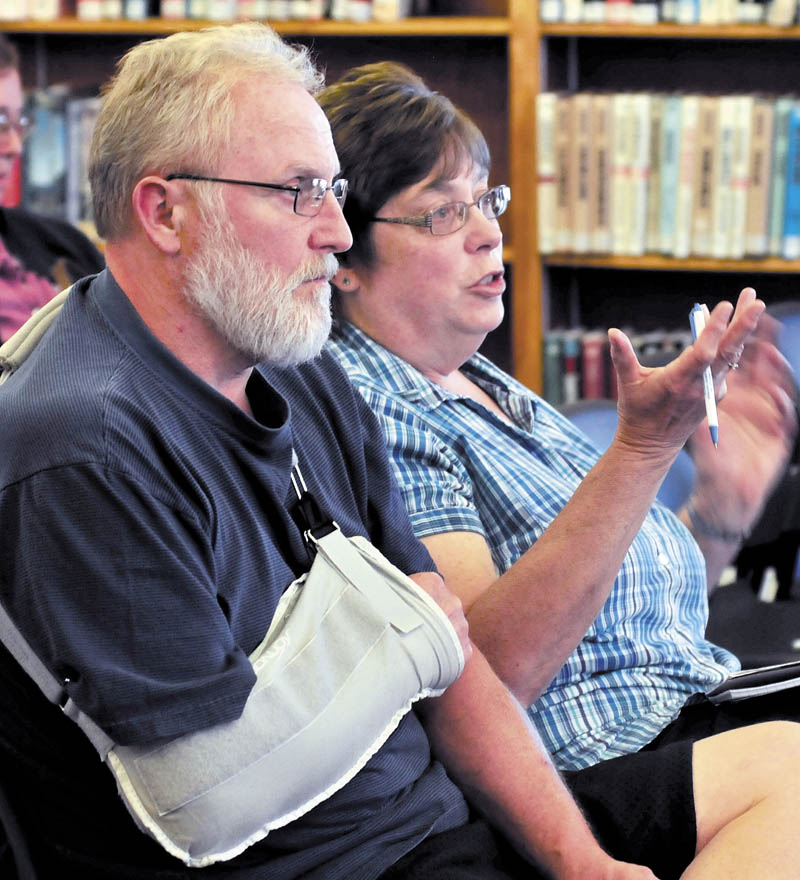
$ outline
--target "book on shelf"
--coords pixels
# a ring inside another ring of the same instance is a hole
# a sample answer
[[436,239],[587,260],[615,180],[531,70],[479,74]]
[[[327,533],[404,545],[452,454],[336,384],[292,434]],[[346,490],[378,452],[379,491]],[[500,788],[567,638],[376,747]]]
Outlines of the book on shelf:
[[[214,21],[229,21],[235,19],[237,14],[237,5],[236,0],[207,0],[206,9],[206,19]],[[187,15],[189,5],[192,0],[188,0],[187,7]]]
[[695,183],[695,156],[697,141],[700,96],[693,94],[682,95],[678,165],[678,178],[675,196],[675,220],[672,256],[683,258],[690,256],[691,244],[692,213]]
[[658,0],[632,0],[630,12],[630,20],[632,24],[641,25],[649,25],[656,24],[660,18],[660,9]]
[[765,23],[781,27],[798,23],[798,0],[539,0],[539,17],[542,22],[597,23],[607,22],[618,24],[654,25],[660,22],[672,22],[687,25],[701,24],[706,26]]
[[158,10],[156,4],[151,0],[124,0],[123,11],[123,18],[130,20],[143,20],[149,17],[157,15]]
[[[268,0],[267,7],[267,16],[270,20],[279,21],[289,20],[290,14],[290,4],[289,0]],[[346,5],[349,11],[349,2],[339,5]],[[334,4],[337,2],[334,0]]]
[[570,97],[559,93],[555,107],[555,119],[554,140],[555,190],[556,200],[554,218],[555,249],[560,252],[569,251],[572,245],[572,237],[569,192],[569,163],[571,132],[570,126],[571,120]]
[[726,257],[741,260],[744,256],[750,181],[749,177],[752,134],[752,124],[755,100],[753,95],[736,95],[735,103],[731,174],[731,208],[727,239]]
[[711,257],[722,258],[727,257],[727,244],[732,202],[732,172],[735,117],[737,107],[735,96],[725,95],[719,98],[717,130],[717,150],[712,197],[712,242]]
[[612,139],[611,162],[611,226],[612,238],[611,253],[623,255],[627,253],[629,234],[631,228],[633,204],[632,170],[633,154],[633,128],[632,95],[628,93],[617,93],[612,96]]
[[562,0],[539,0],[539,12],[540,20],[544,23],[553,23],[561,21],[563,15]]
[[164,19],[175,20],[184,19],[188,17],[188,4],[189,0],[161,0],[160,5],[160,17]]
[[659,212],[659,229],[660,251],[668,255],[674,252],[676,216],[675,211],[677,200],[676,196],[679,176],[680,150],[680,127],[682,111],[682,97],[676,94],[665,96],[663,110],[660,185]]
[[589,196],[590,218],[590,242],[592,251],[601,253],[610,251],[612,238],[611,223],[611,187],[610,182],[612,135],[612,100],[610,94],[594,93],[592,97],[592,119],[591,123],[592,139],[590,150]]
[[603,23],[606,19],[606,0],[583,0],[583,21],[589,23]]
[[67,2],[67,0],[27,0],[27,17],[33,20],[55,20],[74,12],[74,4]]
[[601,399],[609,396],[608,383],[609,369],[608,360],[610,356],[609,351],[607,334],[600,330],[589,330],[581,335],[581,364],[580,368],[581,382],[581,396],[585,399]]
[[772,171],[770,187],[768,230],[768,255],[779,256],[781,252],[783,229],[786,182],[786,167],[790,113],[794,102],[792,98],[783,96],[775,100],[773,132]]
[[772,100],[762,97],[755,97],[753,106],[750,160],[748,177],[749,181],[745,238],[745,254],[755,257],[762,257],[767,255],[767,233],[769,198],[769,188],[771,173],[774,105]]
[[555,130],[555,112],[558,96],[553,92],[540,92],[536,97],[536,139],[537,161],[537,215],[539,251],[544,254],[552,253],[555,248],[556,179],[554,134]]
[[581,382],[582,329],[566,330],[562,337],[562,353],[561,357],[562,375],[562,401],[565,405],[580,400]]
[[712,253],[712,196],[718,148],[717,126],[719,102],[716,96],[702,95],[699,97],[697,135],[693,189],[693,206],[691,214],[691,228],[690,253],[695,256],[710,257]]
[[625,254],[642,255],[646,248],[647,198],[650,151],[650,138],[649,134],[651,97],[650,93],[638,93],[631,96],[631,135],[630,192],[631,204],[628,220]]
[[800,103],[794,102],[789,114],[786,171],[786,180],[784,214],[784,223],[781,255],[786,259],[800,259]]
[[659,251],[660,245],[661,174],[662,168],[663,127],[664,111],[666,96],[661,94],[651,95],[649,139],[649,171],[646,192],[646,218],[645,247],[646,251],[655,253]]
[[65,212],[66,186],[66,104],[68,93],[67,88],[62,86],[34,92],[29,98],[28,113],[33,121],[33,127],[23,154],[22,181],[22,205],[35,212],[50,216],[63,217]]
[[88,175],[88,152],[101,103],[100,97],[96,95],[72,96],[67,99],[65,108],[66,140],[66,157],[65,204],[64,218],[76,226],[93,222],[94,218]]
[[796,0],[769,0],[766,9],[766,20],[767,24],[777,27],[783,27],[791,25],[795,22],[797,13],[797,4]]
[[[579,399],[616,398],[616,379],[610,355],[607,330],[599,328],[574,327],[570,328],[553,328],[544,333],[542,342],[543,362],[543,397],[554,406],[572,403]],[[629,337],[640,362],[646,365],[661,365],[670,361],[692,342],[688,329],[675,330],[659,329],[640,332],[630,328],[623,328]]]
[[590,92],[578,92],[570,97],[570,122],[571,136],[570,140],[568,177],[571,226],[571,250],[577,253],[587,253],[590,249],[590,231],[591,227],[589,177],[590,173],[589,160],[592,135],[591,128],[592,109]]
[[576,23],[584,20],[583,8],[584,0],[563,0],[562,11],[562,21],[570,23]]
[[699,20],[699,0],[675,0],[675,21],[680,24],[696,24]]
[[76,0],[76,17],[82,20],[97,21],[102,20],[103,14],[103,0]]
[[765,17],[765,9],[766,5],[765,0],[739,0],[737,7],[737,22],[744,24],[764,23]]
[[124,13],[123,0],[102,0],[101,9],[101,17],[105,20],[122,20]]
[[610,23],[622,24],[631,22],[631,14],[632,0],[606,0],[606,13],[605,20]]
[[561,356],[562,350],[562,330],[551,330],[544,333],[542,341],[543,385],[543,397],[554,406],[559,406],[563,401]]
[[0,5],[0,20],[11,21],[19,21],[27,18],[28,10],[28,0],[4,0]]

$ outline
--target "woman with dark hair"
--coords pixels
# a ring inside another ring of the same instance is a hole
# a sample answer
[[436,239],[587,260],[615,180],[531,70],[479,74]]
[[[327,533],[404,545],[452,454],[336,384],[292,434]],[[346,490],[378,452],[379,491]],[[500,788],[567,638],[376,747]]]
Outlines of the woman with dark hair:
[[[503,320],[505,280],[499,219],[512,197],[508,187],[489,184],[489,152],[480,131],[466,115],[404,66],[385,62],[352,70],[321,94],[349,191],[344,211],[355,239],[335,278],[337,320],[331,347],[381,421],[412,524],[467,610],[471,635],[522,704],[581,802],[587,785],[613,828],[611,854],[649,866],[659,876],[791,877],[786,847],[794,836],[783,813],[798,765],[793,745],[781,757],[786,775],[775,773],[775,736],[797,737],[796,724],[752,724],[761,720],[798,718],[790,700],[780,694],[722,710],[704,697],[740,666],[734,656],[706,640],[707,592],[757,516],[787,460],[795,427],[788,374],[754,291],[746,287],[735,305],[717,304],[700,339],[667,367],[644,369],[623,332],[608,331],[619,386],[619,430],[604,456],[545,401],[476,353],[484,338]],[[671,462],[691,436],[698,479],[689,507],[677,517],[654,500]],[[702,376],[708,366],[727,393],[719,403],[720,445],[714,449],[704,419]],[[752,794],[766,786],[776,814],[768,847]],[[649,850],[628,851],[646,840]],[[778,860],[768,849],[783,848]]]

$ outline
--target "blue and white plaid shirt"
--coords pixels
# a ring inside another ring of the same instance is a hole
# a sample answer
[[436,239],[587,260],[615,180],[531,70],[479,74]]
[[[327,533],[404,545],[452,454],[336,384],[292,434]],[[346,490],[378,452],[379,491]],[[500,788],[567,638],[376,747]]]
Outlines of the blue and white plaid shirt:
[[[416,534],[421,537],[453,531],[477,532],[488,541],[497,570],[503,573],[536,541],[563,507],[600,455],[594,445],[561,414],[479,354],[470,359],[461,370],[500,404],[513,426],[471,398],[458,396],[436,384],[349,323],[340,322],[329,345],[382,423],[400,487]],[[649,742],[674,718],[690,696],[713,688],[740,667],[737,658],[703,638],[708,613],[704,558],[688,530],[668,509],[656,502],[629,549],[609,597],[579,645],[529,713],[559,768],[575,769],[635,751]]]

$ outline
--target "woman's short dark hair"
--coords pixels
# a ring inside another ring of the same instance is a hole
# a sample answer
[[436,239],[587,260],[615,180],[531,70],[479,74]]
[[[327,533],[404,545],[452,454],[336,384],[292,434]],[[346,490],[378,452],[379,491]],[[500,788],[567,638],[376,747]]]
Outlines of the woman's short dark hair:
[[343,176],[350,181],[344,213],[355,239],[351,251],[341,255],[342,262],[370,266],[374,259],[370,219],[395,194],[426,177],[440,164],[444,179],[457,176],[465,158],[488,174],[490,162],[489,150],[483,135],[470,117],[444,96],[428,88],[424,81],[406,66],[393,62],[381,62],[354,68],[321,92],[318,98],[330,122]]

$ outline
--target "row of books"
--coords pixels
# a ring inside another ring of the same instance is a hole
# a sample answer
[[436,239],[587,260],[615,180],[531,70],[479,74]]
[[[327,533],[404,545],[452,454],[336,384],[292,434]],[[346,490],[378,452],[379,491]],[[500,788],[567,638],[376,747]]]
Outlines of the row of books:
[[570,94],[546,92],[536,96],[539,248],[544,255],[556,252],[632,255],[658,253],[677,258],[708,257],[717,259],[772,256],[800,260],[800,99],[751,95],[723,95],[579,92]]
[[708,25],[765,23],[774,26],[783,27],[798,23],[798,0],[540,0],[540,17],[543,22],[604,23],[651,25],[660,22],[668,22],[691,25],[696,24]]
[[0,5],[0,20],[16,21],[29,19],[50,20],[71,16],[86,20],[139,20],[151,17],[228,21],[239,19],[258,20],[318,20],[326,17],[349,21],[367,21],[371,20],[394,21],[423,10],[424,3],[412,0],[1,0]]
[[65,86],[53,86],[48,89],[32,93],[28,100],[28,112],[35,124],[23,152],[21,174],[21,204],[33,211],[61,218],[84,228],[91,227],[93,215],[87,171],[88,151],[101,100],[96,94],[74,94]]
[[[555,406],[573,403],[580,399],[616,398],[616,380],[610,357],[607,334],[604,330],[579,328],[555,329],[546,332],[543,338],[543,397]],[[640,333],[627,329],[627,333],[641,363],[654,366],[667,363],[692,342],[690,332],[681,330],[670,331],[662,330]]]

